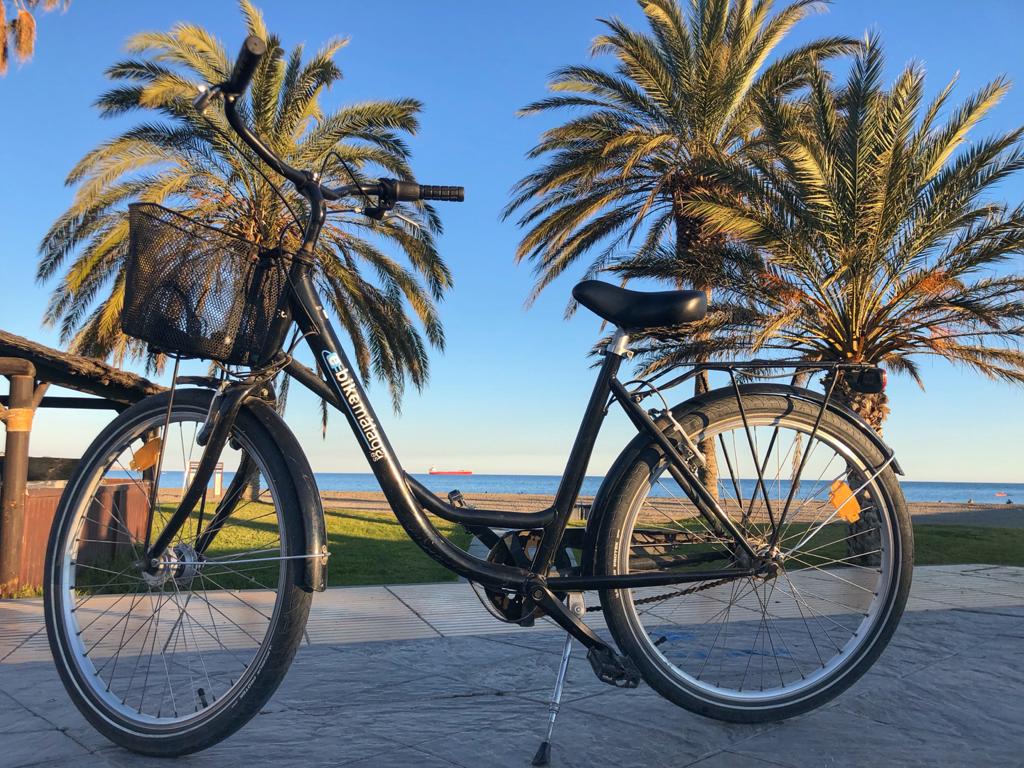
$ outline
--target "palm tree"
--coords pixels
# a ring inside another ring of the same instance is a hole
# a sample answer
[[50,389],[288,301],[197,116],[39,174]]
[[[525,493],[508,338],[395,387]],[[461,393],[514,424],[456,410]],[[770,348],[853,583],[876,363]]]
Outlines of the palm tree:
[[21,0],[13,0],[13,17],[9,23],[7,19],[7,10],[3,0],[0,0],[0,77],[7,75],[12,44],[15,58],[21,63],[28,61],[34,54],[36,38],[36,22],[33,13],[40,4],[44,12],[49,12],[60,6],[65,12],[70,4],[70,0]]
[[[996,379],[1024,384],[1024,277],[1006,270],[1007,260],[1024,252],[1024,206],[1009,207],[993,198],[997,185],[1024,166],[1023,127],[966,145],[967,134],[1006,93],[1008,82],[997,78],[942,119],[954,84],[950,82],[931,102],[925,105],[923,69],[908,65],[887,90],[882,83],[883,55],[877,38],[870,37],[854,61],[844,87],[831,88],[827,73],[817,72],[805,98],[796,103],[774,98],[765,103],[763,144],[740,163],[727,163],[716,175],[721,187],[709,187],[686,208],[715,231],[743,237],[750,246],[731,266],[713,315],[702,326],[712,349],[746,349],[817,361],[839,361],[880,365],[922,383],[917,358],[934,355]],[[839,380],[834,393],[880,431],[888,412],[886,394],[862,395]],[[694,345],[667,337],[650,339],[641,355],[651,370],[692,356]]]
[[[105,118],[141,112],[145,120],[85,155],[68,175],[67,183],[78,187],[70,208],[58,218],[42,241],[37,276],[42,281],[61,275],[45,314],[46,323],[60,326],[62,340],[77,352],[122,360],[145,355],[144,346],[119,332],[128,231],[127,204],[137,201],[160,203],[260,244],[295,246],[300,235],[288,208],[301,213],[305,203],[294,191],[286,190],[282,201],[264,175],[272,173],[234,137],[221,112],[213,108],[203,117],[190,104],[200,85],[225,81],[233,63],[223,46],[205,28],[179,23],[168,32],[145,32],[132,37],[127,46],[133,57],[115,64],[107,72],[116,84],[96,104]],[[428,375],[428,344],[442,349],[445,337],[434,304],[451,285],[450,273],[436,250],[434,237],[442,229],[432,207],[404,205],[401,213],[420,228],[394,217],[379,222],[360,216],[330,217],[318,243],[315,278],[321,293],[350,335],[363,380],[375,376],[389,385],[396,409],[407,379],[420,388]],[[348,41],[333,39],[305,62],[301,45],[286,55],[277,36],[268,33],[260,12],[246,0],[240,3],[249,33],[265,38],[269,48],[240,107],[245,118],[279,155],[296,167],[321,170],[326,184],[348,183],[346,164],[359,177],[385,175],[412,178],[405,136],[415,134],[420,103],[411,99],[365,102],[325,112],[320,98],[342,75],[333,59]],[[409,261],[411,270],[392,259],[380,248],[385,242],[397,246]]]
[[[593,40],[592,55],[611,54],[617,62],[613,73],[591,66],[568,66],[554,73],[549,88],[555,93],[524,108],[522,114],[572,113],[564,123],[545,132],[529,157],[546,159],[541,167],[518,182],[504,216],[523,210],[518,223],[528,229],[518,248],[517,259],[533,261],[537,279],[531,300],[579,258],[590,256],[588,276],[604,271],[617,272],[623,281],[648,276],[711,293],[726,260],[731,242],[686,208],[686,201],[715,182],[700,170],[709,160],[744,156],[748,142],[758,129],[758,102],[772,95],[786,96],[805,84],[818,59],[854,49],[855,41],[837,37],[811,42],[765,65],[786,34],[820,2],[797,0],[773,15],[771,0],[694,0],[685,12],[678,0],[638,0],[650,29],[637,32],[618,19],[602,20],[608,31]],[[709,468],[704,480],[709,489],[717,489],[713,446],[702,446]],[[696,379],[697,393],[708,390],[706,373]]]

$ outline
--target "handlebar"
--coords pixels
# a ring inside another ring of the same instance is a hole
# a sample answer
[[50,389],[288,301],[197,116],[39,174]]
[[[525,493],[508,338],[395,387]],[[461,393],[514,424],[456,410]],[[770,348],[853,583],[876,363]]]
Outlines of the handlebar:
[[254,35],[250,35],[244,41],[228,81],[221,86],[222,94],[240,96],[246,90],[261,59],[267,50],[266,42]]
[[367,183],[357,183],[331,189],[321,184],[312,173],[296,169],[285,162],[244,124],[237,112],[235,102],[247,89],[262,57],[267,51],[266,43],[259,37],[250,34],[243,44],[228,81],[200,95],[194,102],[198,110],[203,108],[216,93],[223,95],[227,120],[239,136],[272,168],[294,184],[304,195],[310,192],[325,200],[335,200],[350,196],[376,196],[385,210],[390,209],[396,202],[425,200],[460,202],[464,201],[464,189],[460,186],[445,186],[423,185],[408,180],[382,179]]

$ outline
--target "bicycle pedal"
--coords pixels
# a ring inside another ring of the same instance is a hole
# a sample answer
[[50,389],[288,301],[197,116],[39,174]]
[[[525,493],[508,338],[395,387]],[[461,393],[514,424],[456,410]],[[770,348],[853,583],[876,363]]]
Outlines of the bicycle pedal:
[[625,688],[638,688],[640,681],[640,673],[632,660],[625,656],[616,653],[609,648],[592,647],[588,652],[587,658],[599,680],[614,687]]

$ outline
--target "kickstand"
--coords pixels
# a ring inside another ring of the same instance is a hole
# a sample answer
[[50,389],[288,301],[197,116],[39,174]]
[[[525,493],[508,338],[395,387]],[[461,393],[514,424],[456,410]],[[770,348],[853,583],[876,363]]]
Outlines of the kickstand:
[[[539,747],[532,761],[532,766],[545,766],[549,764],[551,744],[554,726],[559,710],[570,657],[572,651],[573,637],[567,633],[564,644],[558,673],[549,703],[548,709],[549,713],[546,737]],[[581,593],[570,593],[569,598],[571,608],[578,613],[582,613],[584,607]]]

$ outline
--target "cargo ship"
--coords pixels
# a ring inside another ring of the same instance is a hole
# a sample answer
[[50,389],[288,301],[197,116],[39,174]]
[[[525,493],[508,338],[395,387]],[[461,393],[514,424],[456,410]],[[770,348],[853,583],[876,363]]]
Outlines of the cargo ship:
[[431,465],[428,472],[431,475],[471,475],[474,473],[470,470],[463,469],[455,470],[441,470]]

